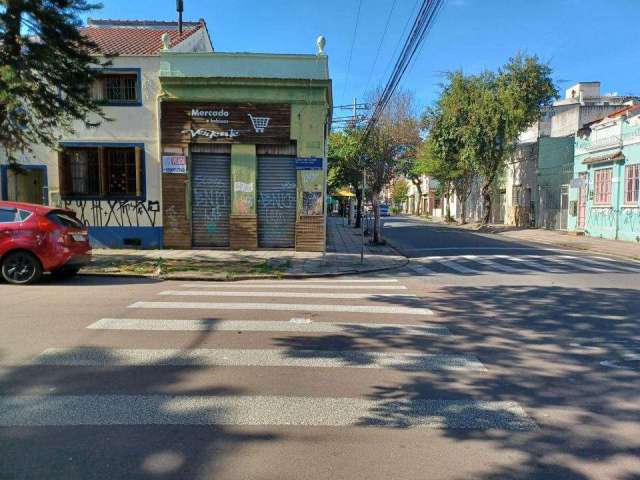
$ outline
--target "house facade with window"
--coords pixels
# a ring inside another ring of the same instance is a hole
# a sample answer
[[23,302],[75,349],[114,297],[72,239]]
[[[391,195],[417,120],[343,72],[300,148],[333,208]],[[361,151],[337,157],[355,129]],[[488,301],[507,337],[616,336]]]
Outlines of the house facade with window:
[[[569,183],[573,175],[575,134],[585,125],[606,115],[621,109],[639,98],[632,96],[622,96],[615,93],[602,94],[600,81],[576,83],[566,89],[564,98],[557,100],[551,105],[543,108],[542,117],[520,136],[514,155],[508,161],[503,175],[504,223],[521,227],[532,226],[549,229],[567,230],[568,225]],[[500,195],[496,200],[501,201]]]
[[4,159],[0,159],[0,197],[4,199],[57,205],[74,210],[80,220],[88,226],[93,245],[115,247],[131,246],[162,247],[162,214],[158,116],[160,90],[159,73],[164,34],[168,51],[185,52],[212,52],[213,48],[204,21],[184,23],[181,35],[176,22],[89,20],[82,33],[98,45],[96,56],[113,55],[110,66],[102,70],[92,89],[92,95],[100,102],[109,121],[101,121],[97,127],[87,127],[79,121],[75,126],[75,134],[61,138],[58,151],[35,145],[33,151],[20,156],[17,168],[10,167]]
[[640,104],[624,108],[588,125],[578,133],[575,142],[574,174],[569,194],[570,207],[569,230],[603,238],[616,239],[640,242]]

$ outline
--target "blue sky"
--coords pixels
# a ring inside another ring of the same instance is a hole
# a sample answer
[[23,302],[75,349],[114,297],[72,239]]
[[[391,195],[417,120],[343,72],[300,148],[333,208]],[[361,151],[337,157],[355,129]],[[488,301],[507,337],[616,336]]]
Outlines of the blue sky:
[[[552,65],[554,78],[561,91],[573,82],[601,80],[603,92],[640,93],[640,36],[635,25],[640,12],[640,0],[445,0],[445,4],[416,61],[403,80],[402,87],[412,90],[422,105],[430,104],[437,96],[443,72],[460,69],[472,74],[486,68],[494,70],[519,50],[536,55]],[[359,0],[185,0],[185,19],[192,20],[202,17],[206,20],[216,50],[291,53],[314,53],[316,36],[326,36],[335,105],[350,103],[354,97],[363,99],[367,91],[386,82],[390,65],[408,19],[414,18],[417,0],[388,0],[362,0],[357,32],[353,41]],[[172,20],[176,18],[174,0],[103,0],[104,9],[91,15],[97,18]],[[381,39],[388,20],[387,34]],[[378,61],[374,62],[379,47]],[[351,66],[349,59],[352,43]]]

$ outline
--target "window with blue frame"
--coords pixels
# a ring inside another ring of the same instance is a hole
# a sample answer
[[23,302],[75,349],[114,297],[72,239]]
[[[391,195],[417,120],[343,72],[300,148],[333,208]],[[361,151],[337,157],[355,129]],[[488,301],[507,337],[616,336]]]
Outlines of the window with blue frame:
[[144,194],[144,174],[143,149],[138,146],[106,146],[76,146],[63,148],[59,157],[59,169],[61,197],[65,199],[141,199]]
[[107,106],[138,106],[142,104],[141,91],[141,79],[139,69],[128,70],[112,69],[108,69],[98,74],[92,93],[94,99],[100,103]]

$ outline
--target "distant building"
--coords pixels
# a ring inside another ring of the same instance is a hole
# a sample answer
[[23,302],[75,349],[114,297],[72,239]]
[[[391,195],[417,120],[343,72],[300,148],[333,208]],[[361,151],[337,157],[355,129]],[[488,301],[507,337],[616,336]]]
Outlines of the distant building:
[[569,212],[568,229],[574,231],[597,237],[640,242],[640,105],[633,105],[622,109],[584,126],[579,132],[575,140],[574,172],[569,189]]
[[504,200],[504,207],[496,206],[496,212],[504,210],[504,224],[524,227],[528,226],[563,230],[567,228],[569,183],[573,175],[574,157],[574,136],[585,125],[608,114],[616,111],[640,99],[639,97],[600,93],[600,82],[580,82],[566,89],[565,98],[558,100],[543,110],[542,118],[521,135],[516,152],[507,164],[500,186],[496,188],[496,199],[498,204]]

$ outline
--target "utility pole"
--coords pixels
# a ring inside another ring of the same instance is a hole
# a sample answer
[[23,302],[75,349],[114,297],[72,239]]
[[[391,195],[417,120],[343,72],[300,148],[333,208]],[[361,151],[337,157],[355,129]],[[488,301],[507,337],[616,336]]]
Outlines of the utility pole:
[[354,128],[356,127],[357,117],[357,101],[356,97],[354,97],[353,102],[352,115],[352,119]]
[[[365,238],[365,231],[364,224],[365,220],[364,215],[365,205],[366,171],[363,167],[362,187],[361,200],[360,216],[361,226],[361,264],[364,264]],[[358,127],[357,126],[357,100],[354,96],[353,105],[353,112],[352,110],[354,128]]]
[[[365,240],[364,218],[364,215],[361,215],[361,264],[365,263],[364,262]],[[362,195],[361,208],[364,214],[365,197],[366,175],[366,171],[363,167],[363,176]]]

